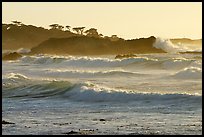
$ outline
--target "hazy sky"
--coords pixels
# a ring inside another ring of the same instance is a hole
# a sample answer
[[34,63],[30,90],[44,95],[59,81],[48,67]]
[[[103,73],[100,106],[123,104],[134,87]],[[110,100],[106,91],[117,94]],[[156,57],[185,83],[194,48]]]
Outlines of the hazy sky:
[[195,39],[202,38],[202,2],[169,2],[171,3],[163,2],[118,2],[52,2],[2,2],[2,19],[3,23],[9,23],[13,20],[21,21],[25,24],[40,26],[47,28],[49,28],[49,25],[53,23],[58,23],[62,25],[69,25],[72,27],[80,27],[84,26],[87,29],[92,28],[97,28],[99,33],[109,36],[115,34],[123,38],[128,39],[144,37],[148,37],[153,35],[157,37],[169,38],[182,37],[191,38]]

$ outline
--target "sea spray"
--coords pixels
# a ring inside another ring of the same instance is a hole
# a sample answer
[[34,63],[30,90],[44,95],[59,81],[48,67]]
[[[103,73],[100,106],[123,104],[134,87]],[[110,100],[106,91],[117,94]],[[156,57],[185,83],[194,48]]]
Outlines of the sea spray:
[[158,48],[156,49],[161,49],[168,53],[176,53],[180,52],[189,51],[189,48],[185,47],[185,46],[180,44],[180,45],[173,44],[169,39],[165,39],[158,37],[153,45],[153,47]]

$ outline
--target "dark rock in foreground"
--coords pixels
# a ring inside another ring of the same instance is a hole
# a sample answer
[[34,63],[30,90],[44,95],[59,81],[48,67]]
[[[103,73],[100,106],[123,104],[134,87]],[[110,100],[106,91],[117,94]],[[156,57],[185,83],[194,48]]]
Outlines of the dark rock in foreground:
[[66,133],[64,133],[69,135],[72,134],[80,134],[80,133],[75,131],[71,131]]
[[181,54],[202,54],[202,51],[187,51],[185,52],[178,52]]
[[19,54],[16,52],[12,52],[14,53],[10,53],[8,54],[3,56],[2,60],[16,60],[22,57],[23,56]]
[[105,119],[101,119],[98,121],[107,121]]
[[115,59],[118,59],[127,58],[138,57],[136,55],[132,54],[126,54],[122,55],[116,55]]
[[15,124],[15,123],[4,121],[6,120],[2,120],[2,124]]
[[70,135],[89,135],[94,133],[94,130],[92,129],[84,129],[80,130],[79,128],[79,132],[75,131],[70,130],[72,131],[65,133],[63,134]]

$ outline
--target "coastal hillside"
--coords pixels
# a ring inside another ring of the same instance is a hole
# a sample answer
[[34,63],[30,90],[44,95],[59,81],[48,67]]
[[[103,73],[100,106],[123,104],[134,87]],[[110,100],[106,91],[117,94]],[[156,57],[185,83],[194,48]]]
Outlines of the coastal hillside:
[[109,39],[103,38],[99,38],[83,36],[73,36],[75,37],[63,38],[51,38],[43,42],[37,46],[31,49],[31,53],[34,54],[38,53],[55,54],[59,54],[80,55],[84,55],[113,54],[125,54],[146,53],[164,53],[164,51],[160,49],[157,49],[152,46],[156,39],[156,38],[152,36],[148,38],[143,38],[131,40],[127,40],[119,39],[115,41]]
[[74,36],[77,35],[69,31],[65,31],[55,28],[50,29],[46,29],[41,27],[37,27],[32,25],[16,24],[2,24],[2,49],[5,50],[16,50],[20,48],[27,48],[29,49],[52,37],[60,38]]
[[[127,40],[120,38],[116,35],[109,36],[105,36],[102,34],[98,33],[97,29],[93,28],[88,29],[84,27],[78,27],[64,26],[57,24],[51,24],[50,29],[46,29],[42,27],[38,27],[31,25],[26,25],[21,22],[15,21],[10,24],[2,24],[2,50],[6,51],[7,50],[13,50],[15,51],[19,49],[31,49],[31,54],[38,54],[42,53],[49,54],[58,54],[81,55],[96,55],[101,54],[99,55],[106,54],[127,54],[150,53],[164,53],[165,50],[155,48],[153,45],[156,39],[154,36],[147,38],[142,38]],[[193,40],[185,38],[181,38],[179,39],[170,39],[171,43],[178,45],[187,44],[194,47],[202,45],[202,39],[197,40]]]

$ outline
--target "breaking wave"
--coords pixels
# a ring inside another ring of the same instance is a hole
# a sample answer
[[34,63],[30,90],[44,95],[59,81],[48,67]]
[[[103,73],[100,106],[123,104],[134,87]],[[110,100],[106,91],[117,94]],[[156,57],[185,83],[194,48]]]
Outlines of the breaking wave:
[[19,60],[23,63],[27,63],[38,64],[48,64],[59,63],[67,59],[64,57],[55,57],[43,55],[38,55],[40,56],[24,56]]
[[189,51],[202,51],[202,47],[200,48],[195,49],[194,47],[193,49],[189,47],[192,47],[188,45],[178,44],[173,44],[169,39],[165,39],[158,37],[153,45],[153,47],[158,48],[156,49],[161,49],[168,53],[175,53]]
[[139,68],[144,67],[151,69],[152,67],[150,66],[157,66],[158,68],[169,69],[179,69],[184,68],[190,65],[194,62],[194,64],[197,64],[196,59],[176,58],[171,58],[163,60],[154,59],[154,58],[143,57],[139,57],[120,59],[98,58],[90,57],[85,57],[61,56],[46,56],[42,55],[44,56],[25,56],[20,59],[21,63],[26,63],[42,65],[55,65],[59,66],[63,68],[64,66],[81,67],[94,68],[94,67],[98,68],[117,67],[125,67],[134,66]]
[[184,68],[188,66],[195,65],[199,66],[200,64],[199,62],[194,59],[177,58],[174,58],[166,60],[162,63],[163,68],[168,69],[180,69]]
[[21,61],[24,63],[44,64],[62,63],[64,64],[76,66],[94,66],[92,67],[101,66],[110,66],[125,65],[136,62],[142,62],[150,60],[154,60],[146,57],[139,57],[123,59],[115,59],[101,58],[83,57],[77,57],[69,56],[65,57],[47,56],[25,56],[21,58]]
[[202,69],[197,67],[188,67],[186,68],[185,68],[182,70],[174,74],[173,77],[180,79],[202,79]]
[[[129,90],[111,88],[94,84],[90,82],[80,83],[73,84],[68,81],[39,81],[35,82],[31,80],[30,79],[28,83],[20,84],[15,86],[4,84],[3,85],[3,89],[2,96],[8,98],[20,98],[27,99],[34,98],[32,99],[43,98],[54,98],[67,99],[73,101],[96,102],[118,102],[141,101],[143,102],[148,101],[157,102],[174,101],[178,101],[182,99],[185,99],[185,101],[193,100],[195,103],[195,101],[200,102],[202,98],[202,96],[193,95],[187,94],[168,94],[146,93]],[[13,77],[9,79],[20,79],[27,80],[22,77],[15,77],[17,76]]]
[[147,74],[142,74],[134,72],[127,71],[121,70],[115,70],[99,71],[92,71],[76,70],[66,70],[54,69],[50,69],[45,71],[47,75],[54,77],[52,76],[59,77],[73,77],[71,78],[76,77],[95,77],[100,76],[98,77],[103,76],[101,77],[108,76],[123,76],[127,77],[132,76],[143,76]]

